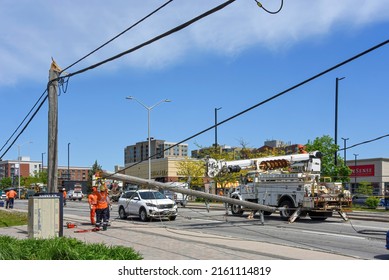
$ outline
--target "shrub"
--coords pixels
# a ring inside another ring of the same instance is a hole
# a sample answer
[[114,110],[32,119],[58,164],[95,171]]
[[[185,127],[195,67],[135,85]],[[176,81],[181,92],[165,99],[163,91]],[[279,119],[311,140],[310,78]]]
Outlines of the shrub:
[[379,198],[371,196],[367,198],[365,203],[368,208],[372,209],[376,209],[379,204],[380,200]]

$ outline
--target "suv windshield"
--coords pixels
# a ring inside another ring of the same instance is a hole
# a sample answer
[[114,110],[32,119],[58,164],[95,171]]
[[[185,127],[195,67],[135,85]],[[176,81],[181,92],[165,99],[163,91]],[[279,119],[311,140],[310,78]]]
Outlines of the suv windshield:
[[139,194],[141,198],[146,200],[149,199],[166,199],[166,198],[162,193],[158,192],[140,192]]

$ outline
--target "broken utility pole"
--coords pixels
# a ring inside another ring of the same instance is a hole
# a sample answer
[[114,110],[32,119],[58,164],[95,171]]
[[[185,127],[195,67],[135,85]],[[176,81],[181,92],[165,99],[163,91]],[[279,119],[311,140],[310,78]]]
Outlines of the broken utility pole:
[[61,70],[53,59],[51,65],[49,72],[48,93],[49,106],[48,115],[48,149],[47,170],[48,176],[47,185],[49,193],[58,192],[58,171],[57,173],[58,165],[58,101],[58,78]]

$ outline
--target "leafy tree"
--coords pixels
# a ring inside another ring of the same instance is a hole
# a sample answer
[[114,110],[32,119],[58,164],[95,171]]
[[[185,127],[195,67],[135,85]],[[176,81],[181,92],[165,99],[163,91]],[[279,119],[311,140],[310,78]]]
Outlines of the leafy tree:
[[358,184],[357,191],[355,191],[359,194],[368,195],[372,195],[373,193],[373,187],[369,182],[363,181]]
[[1,189],[3,189],[4,191],[4,189],[12,187],[12,178],[8,177],[5,177],[1,179],[0,182]]
[[21,184],[24,186],[29,186],[33,184],[41,183],[45,185],[47,185],[47,171],[45,170],[41,172],[35,172],[34,175],[22,178],[21,180]]
[[91,169],[89,170],[88,175],[88,183],[87,181],[88,192],[92,192],[92,180],[94,175],[98,172],[102,171],[102,166],[98,164],[97,159],[94,164],[93,164]]
[[183,180],[188,181],[190,177],[190,186],[188,187],[195,186],[203,186],[204,182],[203,183],[203,178],[205,173],[205,169],[204,162],[200,160],[195,160],[187,158],[183,161],[179,161],[177,164],[177,175],[182,178],[186,178]]
[[[314,141],[309,141],[306,145],[306,151],[320,151],[323,155],[321,159],[321,170],[322,176],[330,177],[335,181],[339,180],[343,182],[349,182],[349,177],[351,173],[351,169],[346,166],[344,160],[337,153],[339,146],[335,145],[333,140],[329,135],[325,135],[321,137],[317,137]],[[335,152],[337,155],[337,166],[335,166],[334,160]]]

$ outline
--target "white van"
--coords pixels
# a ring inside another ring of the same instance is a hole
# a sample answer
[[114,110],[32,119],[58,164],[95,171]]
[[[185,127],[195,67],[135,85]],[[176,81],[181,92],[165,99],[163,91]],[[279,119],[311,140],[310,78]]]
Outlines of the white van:
[[[187,203],[187,197],[189,197],[185,194],[177,192],[174,192],[170,190],[165,189],[161,191],[166,196],[182,206],[185,207]],[[181,187],[187,189],[188,189],[188,185],[187,183],[177,182],[172,182],[169,184],[173,187]]]

